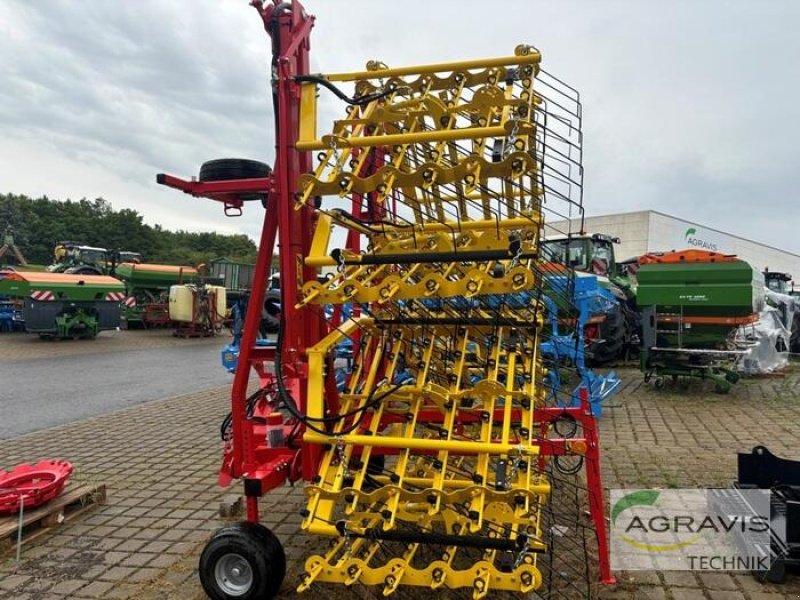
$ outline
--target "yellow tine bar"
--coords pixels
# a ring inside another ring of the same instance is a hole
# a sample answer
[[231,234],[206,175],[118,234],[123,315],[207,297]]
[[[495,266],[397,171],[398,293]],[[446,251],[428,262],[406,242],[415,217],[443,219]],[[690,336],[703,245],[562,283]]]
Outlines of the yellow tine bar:
[[[441,487],[445,490],[454,489],[462,489],[476,486],[475,482],[469,479],[444,479]],[[412,486],[428,488],[434,486],[436,480],[431,478],[415,477],[405,477],[404,482]],[[547,495],[551,492],[551,487],[549,483],[537,483],[528,485],[524,489],[538,495]],[[376,475],[372,478],[381,483],[387,485],[393,485],[390,477],[382,475]]]
[[536,51],[531,51],[527,54],[485,59],[452,62],[373,70],[323,75],[319,75],[330,81],[352,81],[377,79],[415,75],[431,74],[441,72],[450,72],[495,67],[528,64],[535,64],[541,62],[541,54]]
[[351,444],[363,446],[377,446],[389,448],[400,448],[412,450],[421,450],[444,451],[467,454],[506,454],[513,451],[525,455],[539,455],[539,447],[533,445],[525,446],[518,444],[468,441],[453,440],[449,441],[431,438],[411,438],[388,436],[373,436],[352,434],[340,436],[332,435],[324,435],[307,430],[304,435],[304,442],[319,444],[335,444],[341,440],[344,444]]
[[332,145],[339,148],[370,147],[388,145],[395,145],[481,138],[505,136],[506,132],[504,126],[496,126],[492,127],[473,127],[440,131],[428,131],[413,133],[393,134],[348,138],[344,138],[333,136],[324,136],[321,140],[307,141],[297,141],[296,148],[300,151],[311,151],[329,149]]

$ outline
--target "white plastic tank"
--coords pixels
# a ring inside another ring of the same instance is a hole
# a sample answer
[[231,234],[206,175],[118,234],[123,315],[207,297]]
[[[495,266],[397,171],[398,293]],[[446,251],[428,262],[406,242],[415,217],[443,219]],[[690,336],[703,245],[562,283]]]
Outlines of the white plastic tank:
[[193,315],[194,295],[197,289],[193,286],[183,285],[174,285],[170,287],[169,300],[169,315],[171,320],[178,322],[184,322],[191,323],[193,320]]
[[220,323],[225,319],[227,307],[226,292],[225,286],[206,285],[205,288],[207,292],[213,292],[216,304],[216,313],[214,317],[215,321]]

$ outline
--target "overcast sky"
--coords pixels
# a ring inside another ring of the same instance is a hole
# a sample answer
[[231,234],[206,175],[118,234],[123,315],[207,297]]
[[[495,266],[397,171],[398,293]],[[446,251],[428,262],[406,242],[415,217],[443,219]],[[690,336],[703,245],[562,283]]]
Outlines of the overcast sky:
[[[653,209],[800,253],[800,222],[797,217],[797,179],[800,168],[800,66],[800,0],[549,1],[307,0],[306,8],[318,17],[312,39],[313,71],[356,70],[375,57],[392,66],[510,54],[518,43],[530,43],[541,49],[545,68],[578,89],[583,99],[585,143],[585,205],[588,215]],[[253,204],[241,219],[225,218],[219,205],[155,185],[155,174],[162,171],[186,177],[196,174],[202,161],[220,157],[250,157],[272,162],[274,156],[268,81],[269,47],[258,14],[242,0],[1,0],[0,19],[0,191],[71,199],[105,197],[116,208],[134,208],[150,223],[172,228],[242,232],[257,237],[263,216]]]

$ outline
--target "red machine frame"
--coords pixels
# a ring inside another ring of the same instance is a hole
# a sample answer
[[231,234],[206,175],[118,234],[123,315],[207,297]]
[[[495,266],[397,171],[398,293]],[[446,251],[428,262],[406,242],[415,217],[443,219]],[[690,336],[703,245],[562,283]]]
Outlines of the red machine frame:
[[[314,268],[302,267],[302,257],[309,253],[314,221],[313,209],[307,207],[295,211],[293,194],[299,174],[312,170],[311,153],[295,150],[299,120],[299,86],[293,78],[309,74],[310,34],[315,18],[307,14],[299,2],[293,2],[290,9],[281,4],[262,6],[259,0],[250,3],[258,10],[273,44],[273,66],[276,79],[275,99],[276,127],[276,160],[272,175],[264,178],[209,182],[190,181],[164,174],[157,175],[157,182],[195,196],[210,198],[223,203],[227,214],[240,214],[243,205],[241,193],[266,192],[268,200],[245,323],[243,330],[239,357],[231,392],[232,420],[231,452],[226,458],[220,478],[223,485],[232,479],[244,478],[248,521],[259,522],[258,498],[270,490],[300,476],[309,481],[314,476],[320,453],[319,447],[302,443],[299,449],[266,447],[263,435],[256,435],[253,421],[247,418],[246,407],[251,370],[255,369],[266,386],[274,376],[267,374],[263,362],[275,362],[275,348],[255,346],[276,240],[279,248],[280,273],[283,281],[294,282],[317,277]],[[320,340],[328,332],[325,322],[313,311],[297,308],[297,285],[282,285],[283,351],[281,361],[285,385],[297,402],[299,411],[306,411],[306,349]]]

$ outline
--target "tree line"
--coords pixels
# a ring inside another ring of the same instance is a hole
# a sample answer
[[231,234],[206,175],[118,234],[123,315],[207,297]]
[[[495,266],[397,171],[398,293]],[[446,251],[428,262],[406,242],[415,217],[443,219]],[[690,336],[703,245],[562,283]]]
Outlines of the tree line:
[[54,246],[58,241],[71,241],[87,245],[142,253],[145,262],[172,264],[196,265],[223,257],[238,262],[254,262],[257,252],[256,245],[244,234],[227,235],[211,232],[170,231],[158,225],[151,226],[143,222],[143,218],[137,211],[130,209],[114,210],[106,199],[54,200],[47,197],[31,198],[24,195],[0,194],[0,246],[3,232],[10,226],[15,242],[29,263],[46,265],[52,263]]

